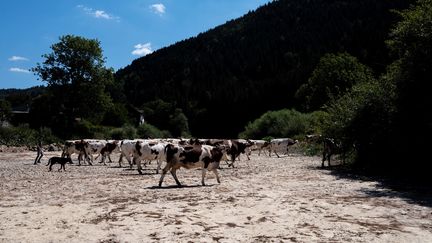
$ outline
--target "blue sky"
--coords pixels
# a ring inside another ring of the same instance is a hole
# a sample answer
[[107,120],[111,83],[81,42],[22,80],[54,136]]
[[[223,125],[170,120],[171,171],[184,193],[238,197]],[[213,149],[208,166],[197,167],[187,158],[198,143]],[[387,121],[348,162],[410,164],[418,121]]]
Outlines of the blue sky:
[[44,61],[40,56],[51,52],[50,46],[58,42],[60,36],[70,34],[100,40],[107,67],[111,67],[116,70],[129,64],[135,59],[181,40],[194,36],[209,29],[224,23],[229,20],[239,17],[272,0],[158,0],[154,1],[146,0],[84,0],[80,1],[72,0],[1,0],[0,23],[2,34],[0,41],[0,88],[25,88],[37,85],[45,85],[45,82],[39,81],[35,75],[27,70]]

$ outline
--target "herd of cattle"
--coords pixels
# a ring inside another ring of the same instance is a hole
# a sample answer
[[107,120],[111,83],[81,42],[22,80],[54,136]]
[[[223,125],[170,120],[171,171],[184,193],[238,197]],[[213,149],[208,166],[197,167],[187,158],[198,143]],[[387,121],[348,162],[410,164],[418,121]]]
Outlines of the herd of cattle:
[[87,139],[66,141],[61,157],[70,159],[72,154],[78,154],[78,164],[81,165],[81,161],[85,161],[90,165],[101,156],[100,163],[105,164],[107,159],[112,162],[110,155],[113,153],[120,153],[119,162],[120,168],[125,157],[131,169],[135,163],[138,171],[142,175],[142,163],[146,164],[154,160],[158,161],[156,172],[158,174],[161,168],[162,162],[166,161],[158,186],[162,185],[165,174],[170,171],[178,186],[182,186],[177,178],[176,171],[181,167],[189,169],[194,168],[202,168],[202,185],[205,185],[204,179],[207,171],[213,171],[219,184],[220,182],[217,170],[219,167],[220,161],[225,160],[229,167],[234,167],[235,160],[239,158],[240,154],[245,154],[248,160],[251,151],[257,150],[259,155],[267,150],[270,157],[273,152],[279,157],[278,151],[287,153],[290,146],[295,144],[299,141],[288,138],[278,138],[270,141],[235,139],[230,140],[220,139],[153,139],[115,140],[93,140]]

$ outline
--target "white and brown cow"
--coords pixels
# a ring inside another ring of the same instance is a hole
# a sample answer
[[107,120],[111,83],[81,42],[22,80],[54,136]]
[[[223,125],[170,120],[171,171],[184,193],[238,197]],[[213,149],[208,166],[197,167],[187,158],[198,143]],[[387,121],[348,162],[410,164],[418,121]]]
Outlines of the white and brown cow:
[[168,171],[170,171],[174,179],[179,187],[182,186],[177,177],[176,171],[182,167],[187,169],[198,168],[202,168],[202,185],[205,186],[205,176],[207,171],[213,171],[216,177],[218,183],[220,183],[219,176],[217,170],[223,153],[222,148],[205,145],[198,145],[182,147],[177,145],[169,144],[165,147],[166,153],[167,163],[163,170],[159,183],[159,187],[161,187],[165,176]]
[[272,139],[270,143],[269,150],[269,155],[271,158],[271,153],[273,152],[277,155],[278,159],[280,157],[277,151],[281,152],[281,151],[286,153],[284,154],[288,154],[288,151],[289,147],[297,143],[298,141],[299,140],[294,140],[290,138],[279,138],[275,139]]

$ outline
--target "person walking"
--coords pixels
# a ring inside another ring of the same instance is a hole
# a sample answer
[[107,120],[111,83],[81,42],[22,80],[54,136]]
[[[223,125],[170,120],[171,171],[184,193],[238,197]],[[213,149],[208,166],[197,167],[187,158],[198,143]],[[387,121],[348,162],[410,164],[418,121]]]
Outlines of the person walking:
[[34,164],[35,165],[42,162],[40,162],[40,161],[43,156],[43,151],[41,141],[38,141],[37,148],[37,154]]

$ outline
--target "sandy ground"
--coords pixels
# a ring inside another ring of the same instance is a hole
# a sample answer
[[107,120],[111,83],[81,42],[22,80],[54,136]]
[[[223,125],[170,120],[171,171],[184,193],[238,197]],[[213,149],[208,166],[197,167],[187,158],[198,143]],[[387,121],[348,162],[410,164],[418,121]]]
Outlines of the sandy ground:
[[146,168],[144,175],[138,175],[137,171],[118,167],[118,163],[89,166],[66,165],[66,172],[57,172],[59,165],[55,165],[52,172],[48,172],[47,159],[61,152],[46,152],[41,165],[32,165],[36,152],[4,153],[0,154],[0,242],[432,242],[432,196],[392,190],[376,181],[352,178],[335,174],[331,170],[319,168],[320,158],[289,155],[279,159],[253,155],[250,161],[239,161],[235,169],[229,168],[223,163],[220,172],[221,184],[217,184],[213,173],[207,173],[206,186],[200,186],[201,171],[181,169],[178,173],[179,180],[186,186],[180,188],[174,187],[175,183],[170,174],[166,176],[163,188],[156,188],[161,175],[156,175],[154,162]]

